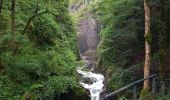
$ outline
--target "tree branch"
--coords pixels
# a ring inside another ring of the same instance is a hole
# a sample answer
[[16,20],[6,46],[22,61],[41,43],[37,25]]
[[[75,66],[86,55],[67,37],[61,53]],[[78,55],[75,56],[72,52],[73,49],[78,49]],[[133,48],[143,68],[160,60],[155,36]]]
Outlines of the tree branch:
[[53,15],[54,16],[55,16],[57,15],[53,13],[46,10],[46,11],[41,12],[34,15],[30,17],[23,31],[23,34],[25,34],[30,23],[35,17],[45,14],[49,13]]

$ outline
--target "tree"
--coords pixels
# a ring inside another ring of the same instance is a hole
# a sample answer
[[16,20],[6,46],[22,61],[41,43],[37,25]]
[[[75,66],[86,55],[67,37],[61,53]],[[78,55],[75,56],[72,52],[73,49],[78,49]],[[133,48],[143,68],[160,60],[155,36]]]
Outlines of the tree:
[[37,0],[36,3],[35,15],[36,14],[38,14],[39,6],[39,0]]
[[12,44],[13,55],[15,51],[15,0],[12,0],[11,9],[11,21],[12,19],[11,24],[12,37],[11,46]]
[[[3,5],[3,0],[0,0],[0,34],[2,34],[2,30],[3,28],[2,27],[3,27],[3,20],[1,16],[1,12],[2,12],[2,5]],[[3,64],[1,59],[1,56],[0,56],[0,70],[3,69]],[[0,55],[2,54],[0,53]],[[0,48],[0,49],[2,49]],[[0,52],[2,52],[0,51]]]
[[[145,38],[145,57],[144,72],[144,78],[148,77],[150,74],[151,57],[151,42],[152,38],[151,29],[151,16],[150,11],[149,0],[144,0],[144,4],[145,18],[145,36],[144,34]],[[144,89],[148,89],[149,87],[149,80],[145,80],[144,83],[143,89],[144,87]]]
[[[150,75],[151,59],[151,44],[152,40],[151,25],[151,13],[150,4],[150,0],[144,0],[144,7],[145,21],[144,19],[145,25],[145,31],[144,35],[145,41],[145,55],[144,70],[144,78],[148,77]],[[148,78],[147,80],[144,80],[143,87],[142,92],[141,90],[140,98],[142,98],[148,94],[149,93],[150,85],[149,86],[150,82]]]
[[11,17],[12,21],[11,22],[12,34],[15,34],[15,0],[12,0],[11,9]]
[[0,14],[2,10],[3,0],[0,0]]
[[[149,0],[144,0],[144,4],[145,20],[145,35],[144,33],[145,41],[145,56],[144,71],[144,78],[148,77],[150,74],[151,58],[151,44],[152,40],[151,27],[151,14],[150,10],[151,11],[149,3]],[[149,84],[149,80],[145,80],[144,83],[143,87],[143,91],[141,92],[145,93],[147,92],[145,91],[148,91],[150,87]],[[141,94],[142,97],[142,93]],[[144,93],[143,95],[145,95]]]

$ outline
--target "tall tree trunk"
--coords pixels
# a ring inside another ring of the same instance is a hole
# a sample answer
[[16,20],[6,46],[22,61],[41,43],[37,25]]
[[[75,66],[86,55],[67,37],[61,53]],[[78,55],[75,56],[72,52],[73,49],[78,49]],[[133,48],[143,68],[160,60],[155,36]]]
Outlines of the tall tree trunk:
[[0,15],[2,11],[3,0],[0,0]]
[[[151,44],[152,40],[151,27],[151,11],[149,3],[150,0],[144,0],[144,4],[145,20],[145,35],[144,33],[145,41],[145,56],[144,71],[144,78],[148,77],[150,74],[151,58]],[[147,80],[144,81],[143,88],[140,95],[140,99],[141,99],[147,95],[149,93],[150,85],[149,86],[150,82],[148,78]],[[146,97],[149,98],[146,100],[151,100],[151,99],[150,97]]]
[[[2,29],[3,25],[3,20],[1,16],[2,7],[3,3],[3,0],[0,0],[0,34],[4,33],[2,31],[3,27]],[[3,64],[1,58],[1,56],[0,57],[0,72],[3,68]],[[1,52],[0,54],[1,55]]]
[[12,38],[13,38],[11,42],[12,45],[13,55],[15,51],[15,0],[12,0],[11,9],[11,21],[12,19],[11,24]]
[[12,21],[11,22],[12,33],[14,36],[15,32],[15,0],[12,0],[11,9],[11,17]]
[[[144,4],[145,18],[145,36],[144,34],[145,38],[145,57],[144,72],[144,78],[148,77],[150,74],[151,59],[151,43],[152,39],[151,28],[151,15],[149,3],[149,0],[144,0]],[[150,88],[149,84],[149,80],[145,80],[144,83],[143,89],[148,89]]]
[[38,14],[39,6],[39,0],[37,0],[36,5],[35,14]]
[[3,0],[0,0],[0,34],[2,34],[3,21],[2,14],[2,10]]

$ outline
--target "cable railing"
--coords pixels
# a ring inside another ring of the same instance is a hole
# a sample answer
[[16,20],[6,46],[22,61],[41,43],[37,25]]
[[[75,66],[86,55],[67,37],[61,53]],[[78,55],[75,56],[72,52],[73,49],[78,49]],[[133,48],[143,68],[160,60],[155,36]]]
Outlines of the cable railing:
[[[148,97],[150,95],[152,98],[152,100],[155,100],[156,96],[156,85],[155,81],[157,76],[156,74],[152,75],[151,75],[143,79],[141,79],[130,84],[115,91],[105,96],[104,100],[110,100],[110,98],[122,92],[127,90],[128,89],[133,88],[132,91],[133,91],[133,95],[132,100],[146,100],[144,98]],[[149,80],[147,79],[152,79],[152,88],[151,92],[147,94],[142,98],[138,99],[137,96],[137,85],[140,84],[140,83],[146,81],[144,80]]]

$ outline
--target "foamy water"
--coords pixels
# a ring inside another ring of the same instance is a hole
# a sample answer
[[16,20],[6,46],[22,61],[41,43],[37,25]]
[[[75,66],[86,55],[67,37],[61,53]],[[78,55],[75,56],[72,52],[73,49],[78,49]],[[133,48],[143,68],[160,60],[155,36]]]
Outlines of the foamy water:
[[100,100],[100,94],[103,90],[104,85],[103,80],[104,82],[104,76],[101,74],[92,73],[91,71],[83,71],[82,68],[78,67],[77,70],[78,73],[81,74],[83,78],[89,78],[92,82],[92,84],[88,83],[90,84],[86,83],[83,83],[81,80],[80,83],[84,88],[89,90],[90,91],[91,99],[92,100]]

